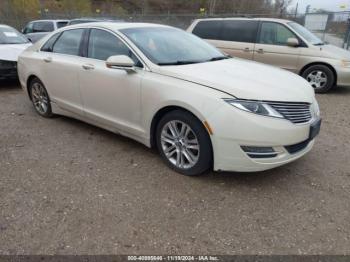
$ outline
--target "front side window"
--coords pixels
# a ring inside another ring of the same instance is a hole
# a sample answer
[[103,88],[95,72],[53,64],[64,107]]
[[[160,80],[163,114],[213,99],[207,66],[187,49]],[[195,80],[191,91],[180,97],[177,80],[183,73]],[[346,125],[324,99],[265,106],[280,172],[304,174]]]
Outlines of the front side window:
[[228,20],[223,22],[223,26],[221,34],[221,40],[227,41],[246,42],[251,43],[255,43],[257,31],[258,31],[258,22],[256,21],[242,20]]
[[143,28],[132,28],[119,30],[125,35],[154,63],[162,66],[167,65],[178,65],[199,63],[228,58],[217,49],[203,40],[194,35],[179,29],[164,27],[145,27]]
[[50,32],[54,31],[54,26],[53,22],[34,22],[33,27],[33,31],[34,33],[43,32]]
[[220,32],[222,23],[220,20],[213,20],[211,21],[200,21],[195,27],[192,33],[196,35],[201,38],[206,39],[210,39],[215,40],[219,39]]
[[23,36],[23,35],[13,28],[9,27],[5,26],[7,27],[0,27],[0,44],[22,44],[30,42],[28,40],[28,39]]
[[272,22],[263,22],[261,26],[260,34],[259,39],[259,43],[263,44],[276,45],[287,46],[288,38],[296,38],[295,34],[294,34],[286,27],[280,24]]
[[84,29],[73,29],[75,30],[70,30],[64,31],[54,45],[52,49],[53,52],[56,53],[72,55],[79,55],[80,45]]

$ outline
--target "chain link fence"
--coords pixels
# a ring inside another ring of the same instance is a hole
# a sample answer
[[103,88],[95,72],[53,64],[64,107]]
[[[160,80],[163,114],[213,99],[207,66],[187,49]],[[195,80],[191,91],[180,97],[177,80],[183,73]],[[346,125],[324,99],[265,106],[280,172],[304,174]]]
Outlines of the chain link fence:
[[[348,49],[350,48],[350,11],[342,12],[332,12],[312,13],[301,15],[285,15],[283,18],[295,21],[303,25],[318,36],[324,41],[337,46]],[[123,15],[108,14],[108,13],[88,15],[88,17],[101,17],[110,19],[121,20],[128,22],[146,22],[164,24],[174,26],[180,28],[185,29],[190,25],[193,20],[200,18],[238,17],[261,17],[280,18],[280,15],[268,13],[252,14],[242,14],[232,13],[208,15],[206,14],[198,14],[189,13],[182,14],[167,12],[169,13],[157,14],[142,14],[138,13]],[[36,17],[19,16],[9,10],[0,16],[0,23],[11,25],[20,30],[23,28],[26,23],[32,20],[47,19],[72,19],[86,16],[78,12],[57,13],[45,12],[39,12]]]

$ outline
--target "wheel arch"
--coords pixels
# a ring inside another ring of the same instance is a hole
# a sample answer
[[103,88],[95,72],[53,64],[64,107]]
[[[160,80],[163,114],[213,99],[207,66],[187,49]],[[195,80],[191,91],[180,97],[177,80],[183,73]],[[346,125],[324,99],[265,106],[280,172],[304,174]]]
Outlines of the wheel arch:
[[211,135],[207,128],[203,122],[202,117],[198,117],[198,115],[197,115],[190,110],[182,106],[176,105],[169,105],[161,108],[155,113],[152,119],[150,127],[150,144],[151,148],[156,148],[156,136],[157,126],[162,117],[168,113],[175,110],[181,110],[187,112],[191,114],[195,117],[201,122],[203,127],[207,132],[209,136],[210,140],[210,145],[213,151],[212,140]]
[[37,76],[33,74],[31,75],[27,78],[26,84],[26,88],[29,99],[32,100],[31,94],[30,93],[29,86],[32,80],[36,78],[40,80],[41,82],[40,78],[37,77]]
[[306,69],[307,70],[309,67],[317,65],[322,65],[327,67],[333,72],[334,76],[334,83],[336,86],[337,82],[337,73],[334,67],[328,63],[324,62],[312,62],[307,64],[300,70],[299,75],[302,76]]

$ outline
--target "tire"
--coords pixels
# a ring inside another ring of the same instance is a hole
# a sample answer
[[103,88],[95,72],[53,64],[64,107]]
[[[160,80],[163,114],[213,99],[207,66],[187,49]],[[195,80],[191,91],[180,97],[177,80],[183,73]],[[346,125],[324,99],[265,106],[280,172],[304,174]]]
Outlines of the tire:
[[335,84],[335,76],[333,72],[328,66],[322,65],[314,65],[309,67],[302,73],[302,77],[306,79],[313,87],[316,93],[325,93],[329,91]]
[[33,106],[37,113],[43,117],[49,118],[53,116],[50,99],[47,91],[44,85],[38,78],[34,78],[34,79],[30,81],[29,87],[30,95],[32,102]]
[[[181,174],[189,176],[199,175],[209,170],[212,166],[212,162],[213,156],[211,142],[209,135],[205,128],[202,124],[195,116],[188,112],[181,110],[175,110],[166,114],[158,123],[156,131],[156,137],[157,147],[165,163],[172,169]],[[174,135],[173,130],[176,134]]]

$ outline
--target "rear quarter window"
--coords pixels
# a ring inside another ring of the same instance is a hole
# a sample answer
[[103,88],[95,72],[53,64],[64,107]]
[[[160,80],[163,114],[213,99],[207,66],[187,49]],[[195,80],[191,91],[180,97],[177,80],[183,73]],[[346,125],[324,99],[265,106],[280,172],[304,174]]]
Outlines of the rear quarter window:
[[191,32],[201,38],[205,39],[209,39],[218,40],[220,37],[221,25],[222,25],[221,21],[217,20],[213,20],[215,21],[202,21],[198,22],[193,31]]

